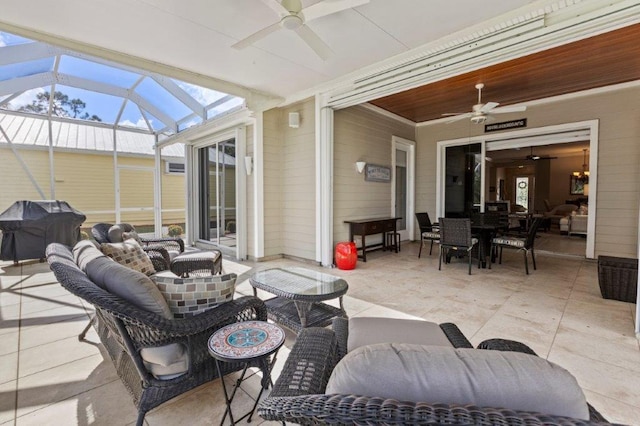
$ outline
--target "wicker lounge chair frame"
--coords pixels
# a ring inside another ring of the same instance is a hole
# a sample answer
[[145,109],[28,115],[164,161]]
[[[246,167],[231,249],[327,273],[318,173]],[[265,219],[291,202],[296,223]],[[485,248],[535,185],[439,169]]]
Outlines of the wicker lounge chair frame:
[[[348,332],[348,319],[336,318],[332,330],[321,328],[308,328],[301,331],[271,394],[258,406],[258,412],[264,419],[308,425],[326,424],[393,425],[432,425],[436,424],[461,425],[575,425],[608,424],[599,412],[589,405],[590,421],[498,408],[451,405],[439,403],[398,401],[393,399],[352,395],[324,394],[328,380],[334,367],[346,351]],[[491,339],[482,343],[477,349],[514,351],[536,354],[523,343],[500,339]],[[473,347],[454,324],[446,323],[439,325],[455,347]]]
[[[166,401],[189,390],[218,377],[214,359],[208,353],[207,342],[212,333],[226,325],[245,320],[267,320],[267,314],[265,304],[256,297],[246,296],[223,304],[193,317],[171,320],[151,312],[142,310],[120,298],[102,289],[92,282],[74,262],[72,253],[68,247],[55,243],[47,247],[47,260],[56,278],[64,288],[93,305],[95,309],[95,328],[115,367],[118,375],[131,395],[138,410],[137,425],[142,425],[146,413]],[[159,380],[147,371],[140,355],[140,349],[165,345],[179,342],[186,348],[189,358],[188,372],[171,380]],[[223,363],[223,375],[243,368],[243,363]],[[265,358],[256,365],[265,372],[268,367]]]

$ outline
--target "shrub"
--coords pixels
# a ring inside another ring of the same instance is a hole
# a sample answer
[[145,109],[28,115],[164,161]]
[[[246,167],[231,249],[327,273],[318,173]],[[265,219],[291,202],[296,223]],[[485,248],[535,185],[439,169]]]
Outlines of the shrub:
[[183,234],[183,228],[179,225],[170,225],[168,228],[168,235],[172,237],[178,237]]

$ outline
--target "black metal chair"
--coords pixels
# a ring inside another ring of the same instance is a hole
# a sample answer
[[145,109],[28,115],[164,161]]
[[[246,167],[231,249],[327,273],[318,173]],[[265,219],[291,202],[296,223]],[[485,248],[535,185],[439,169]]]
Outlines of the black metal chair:
[[[445,256],[450,259],[451,255],[450,251],[463,252],[468,255],[469,271],[469,275],[471,275],[471,250],[478,244],[478,239],[471,236],[471,220],[468,218],[439,218],[440,236],[440,247],[439,270],[441,270],[442,261]],[[481,260],[479,255],[478,267],[481,268]]]
[[[491,250],[492,254],[495,250],[499,250],[499,263],[502,264],[502,252],[503,248],[508,248],[522,251],[524,257],[525,269],[527,276],[529,273],[527,253],[531,253],[532,262],[535,271],[537,269],[535,257],[534,245],[537,232],[544,218],[540,217],[537,217],[533,219],[528,232],[524,237],[512,236],[500,236],[492,239]],[[489,264],[489,269],[491,269],[491,260]]]
[[416,219],[418,223],[420,229],[421,237],[421,243],[419,251],[419,259],[421,256],[421,252],[424,245],[427,240],[431,242],[429,255],[432,255],[433,241],[440,241],[440,234],[438,230],[438,223],[431,223],[428,213],[424,212],[425,213],[415,213]]

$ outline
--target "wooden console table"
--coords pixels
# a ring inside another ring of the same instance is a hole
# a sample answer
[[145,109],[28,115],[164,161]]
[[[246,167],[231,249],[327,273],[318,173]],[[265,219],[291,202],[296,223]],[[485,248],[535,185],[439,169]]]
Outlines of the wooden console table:
[[[358,251],[362,250],[362,255],[358,254],[358,258],[360,258],[366,263],[366,252],[382,248],[383,249],[387,249],[385,235],[388,232],[396,232],[396,221],[402,218],[398,217],[390,217],[388,218],[377,218],[346,221],[343,222],[349,224],[349,238],[352,243],[355,235],[360,235],[362,238],[362,246],[357,249]],[[366,235],[382,234],[382,242],[369,245],[366,244]],[[395,249],[396,254],[398,249],[396,244]]]

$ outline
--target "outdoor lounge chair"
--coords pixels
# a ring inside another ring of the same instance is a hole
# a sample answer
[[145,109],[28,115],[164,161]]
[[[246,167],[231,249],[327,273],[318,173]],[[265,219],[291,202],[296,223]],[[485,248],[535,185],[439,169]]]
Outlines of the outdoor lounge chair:
[[[131,271],[132,280],[118,278],[129,275],[129,269],[99,254],[97,248],[88,247],[87,252],[94,251],[93,257],[81,259],[82,254],[74,253],[67,247],[58,243],[47,246],[47,260],[59,283],[70,292],[91,304],[95,310],[95,327],[101,341],[113,362],[118,375],[131,395],[138,412],[137,425],[142,425],[146,412],[189,390],[218,377],[215,361],[208,353],[207,342],[212,333],[226,325],[245,320],[267,320],[265,304],[257,297],[247,296],[224,303],[193,316],[177,319],[140,307],[141,281],[135,279],[136,271]],[[119,285],[120,293],[137,293],[135,297],[125,298],[105,289],[89,278],[78,265],[89,268],[91,261],[107,267],[115,265],[115,271],[102,274],[107,278],[112,275],[110,286]],[[225,362],[222,366],[222,375],[242,369],[244,364]],[[169,357],[168,351],[177,351],[171,364],[154,361],[153,357]],[[265,371],[268,367],[264,360],[255,365]],[[159,291],[152,282],[150,288]],[[80,259],[76,265],[74,254]]]
[[[315,424],[341,424],[430,425],[437,424],[460,425],[582,425],[607,422],[598,411],[588,404],[586,408],[588,420],[511,409],[449,404],[438,401],[413,402],[381,397],[347,394],[325,394],[327,384],[336,366],[345,356],[348,346],[349,325],[348,320],[341,318],[334,320],[333,330],[322,328],[306,328],[299,334],[280,375],[270,395],[262,401],[258,408],[259,415],[268,420],[308,425]],[[535,356],[534,352],[524,344],[509,340],[492,339],[481,342],[477,350],[493,350],[512,353],[517,352]],[[441,330],[454,348],[473,348],[470,343],[455,325],[450,323],[440,325]]]

